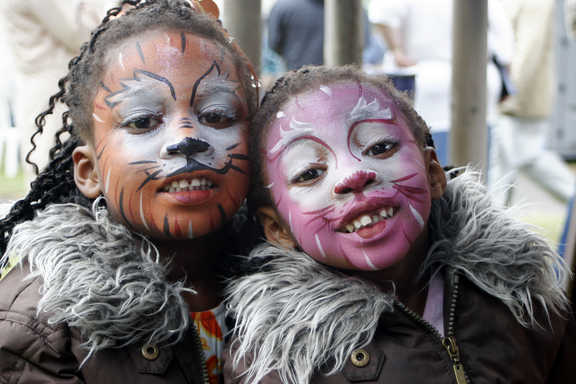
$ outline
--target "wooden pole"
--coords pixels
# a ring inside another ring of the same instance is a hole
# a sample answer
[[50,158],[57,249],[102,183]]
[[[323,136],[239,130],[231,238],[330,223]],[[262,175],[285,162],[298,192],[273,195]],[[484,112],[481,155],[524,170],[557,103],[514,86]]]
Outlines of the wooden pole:
[[487,21],[488,7],[487,0],[454,0],[453,5],[453,49],[452,82],[452,110],[450,134],[450,140],[451,160],[453,165],[460,166],[469,164],[480,170],[485,174],[487,162],[487,143],[486,100],[487,28]]
[[260,61],[261,55],[262,33],[261,6],[261,0],[224,0],[222,12],[224,26],[235,39],[251,61],[257,74],[260,74]]
[[363,38],[363,24],[362,1],[356,0],[325,0],[324,4],[325,8],[324,19],[324,64],[330,66],[336,66],[350,64],[355,64],[361,66],[362,62]]

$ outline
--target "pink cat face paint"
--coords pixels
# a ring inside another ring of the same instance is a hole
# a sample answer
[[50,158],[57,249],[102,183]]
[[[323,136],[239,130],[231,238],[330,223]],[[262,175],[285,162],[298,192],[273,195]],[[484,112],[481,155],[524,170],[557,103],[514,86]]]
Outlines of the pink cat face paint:
[[422,234],[430,213],[431,197],[429,179],[423,153],[412,133],[405,118],[389,96],[372,85],[359,85],[351,82],[332,84],[300,95],[290,100],[278,113],[269,130],[265,145],[266,175],[277,209],[302,249],[319,262],[340,268],[356,270],[380,270],[396,264],[406,255],[417,238]]

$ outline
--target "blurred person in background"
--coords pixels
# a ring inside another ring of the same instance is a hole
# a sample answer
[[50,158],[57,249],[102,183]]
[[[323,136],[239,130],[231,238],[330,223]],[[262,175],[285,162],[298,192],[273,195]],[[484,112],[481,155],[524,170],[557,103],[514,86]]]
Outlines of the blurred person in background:
[[495,197],[502,206],[510,202],[512,190],[504,187],[513,185],[520,170],[562,201],[567,202],[573,194],[575,182],[573,174],[558,154],[545,148],[554,98],[554,28],[555,6],[554,0],[505,0],[503,3],[513,26],[515,47],[510,68],[511,78],[515,91],[512,95],[503,100],[500,106],[501,116],[493,131],[493,144],[491,148],[491,166],[489,172],[489,182],[496,193]]
[[568,31],[572,34],[572,38],[576,39],[576,0],[565,0],[565,11],[566,23]]
[[[439,158],[442,164],[446,165],[449,160],[447,156],[449,146],[448,141],[448,134],[450,127],[450,111],[452,64],[452,0],[388,0],[384,1],[371,1],[369,7],[370,19],[378,32],[382,35],[387,46],[387,52],[382,69],[386,74],[416,74],[415,108],[423,117],[429,125],[437,145]],[[497,57],[500,63],[509,63],[512,40],[512,31],[499,0],[490,0],[488,10],[488,59],[487,78],[488,87],[487,98],[487,118],[489,126],[495,120],[500,89],[501,79],[497,68],[492,62],[491,57]]]
[[[32,179],[34,168],[25,162],[25,156],[31,148],[30,138],[35,130],[34,119],[41,111],[46,109],[48,97],[58,91],[56,84],[58,80],[65,75],[69,60],[78,54],[81,44],[88,39],[91,29],[98,25],[105,12],[117,1],[109,0],[3,0],[2,5],[2,13],[9,44],[13,53],[15,69],[15,86],[17,90],[17,96],[14,104],[15,122],[21,136],[24,169],[28,180]],[[42,135],[35,138],[36,148],[30,159],[41,169],[48,163],[48,151],[54,141],[53,137],[59,122],[55,118],[49,117]]]
[[[273,6],[268,17],[268,39],[270,48],[281,56],[285,62],[287,70],[297,69],[305,65],[323,65],[324,25],[324,0],[277,0]],[[363,63],[374,64],[381,62],[384,54],[384,48],[381,42],[372,32],[368,14],[364,10],[364,40]]]

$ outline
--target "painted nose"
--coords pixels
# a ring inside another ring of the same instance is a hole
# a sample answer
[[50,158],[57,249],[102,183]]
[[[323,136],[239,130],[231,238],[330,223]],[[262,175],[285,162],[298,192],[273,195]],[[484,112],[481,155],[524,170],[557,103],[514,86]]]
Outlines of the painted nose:
[[176,144],[171,145],[166,148],[168,154],[182,154],[188,157],[200,153],[207,151],[211,147],[208,143],[202,140],[194,138],[187,137],[183,139],[183,140]]
[[372,171],[365,171],[361,170],[363,171],[358,171],[352,175],[347,177],[342,181],[335,186],[334,191],[337,194],[358,193],[363,191],[368,186],[373,183],[376,179],[376,173]]

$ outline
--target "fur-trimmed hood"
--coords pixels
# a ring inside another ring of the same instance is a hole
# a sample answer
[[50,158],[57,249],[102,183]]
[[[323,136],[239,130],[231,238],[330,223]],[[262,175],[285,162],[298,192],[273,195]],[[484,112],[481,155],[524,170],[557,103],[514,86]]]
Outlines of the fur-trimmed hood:
[[38,277],[42,279],[42,298],[38,304],[38,313],[48,312],[50,324],[64,323],[79,330],[90,356],[95,352],[107,348],[117,348],[136,343],[173,344],[181,339],[189,325],[189,312],[181,293],[194,291],[184,287],[182,282],[171,283],[166,280],[167,266],[160,263],[158,251],[146,238],[131,232],[123,226],[112,222],[105,208],[88,209],[74,204],[55,204],[38,213],[37,217],[16,226],[1,265],[10,257],[19,259],[20,265],[30,269],[29,280]]
[[[373,338],[380,316],[384,313],[393,311],[395,297],[362,280],[341,274],[314,261],[304,253],[279,248],[265,243],[250,254],[252,260],[264,260],[259,271],[230,283],[228,307],[237,321],[235,336],[233,365],[238,366],[245,357],[250,358],[245,378],[246,382],[257,382],[271,371],[276,371],[283,383],[307,383],[317,367],[329,367],[328,375],[340,371],[351,351],[369,343]],[[510,310],[521,325],[526,327],[537,326],[533,307],[542,303],[549,312],[560,312],[568,303],[562,289],[568,272],[563,261],[542,238],[491,204],[485,188],[472,172],[465,172],[449,181],[444,197],[433,202],[429,224],[432,245],[420,273],[432,276],[447,268],[464,276],[486,293],[501,300]]]

